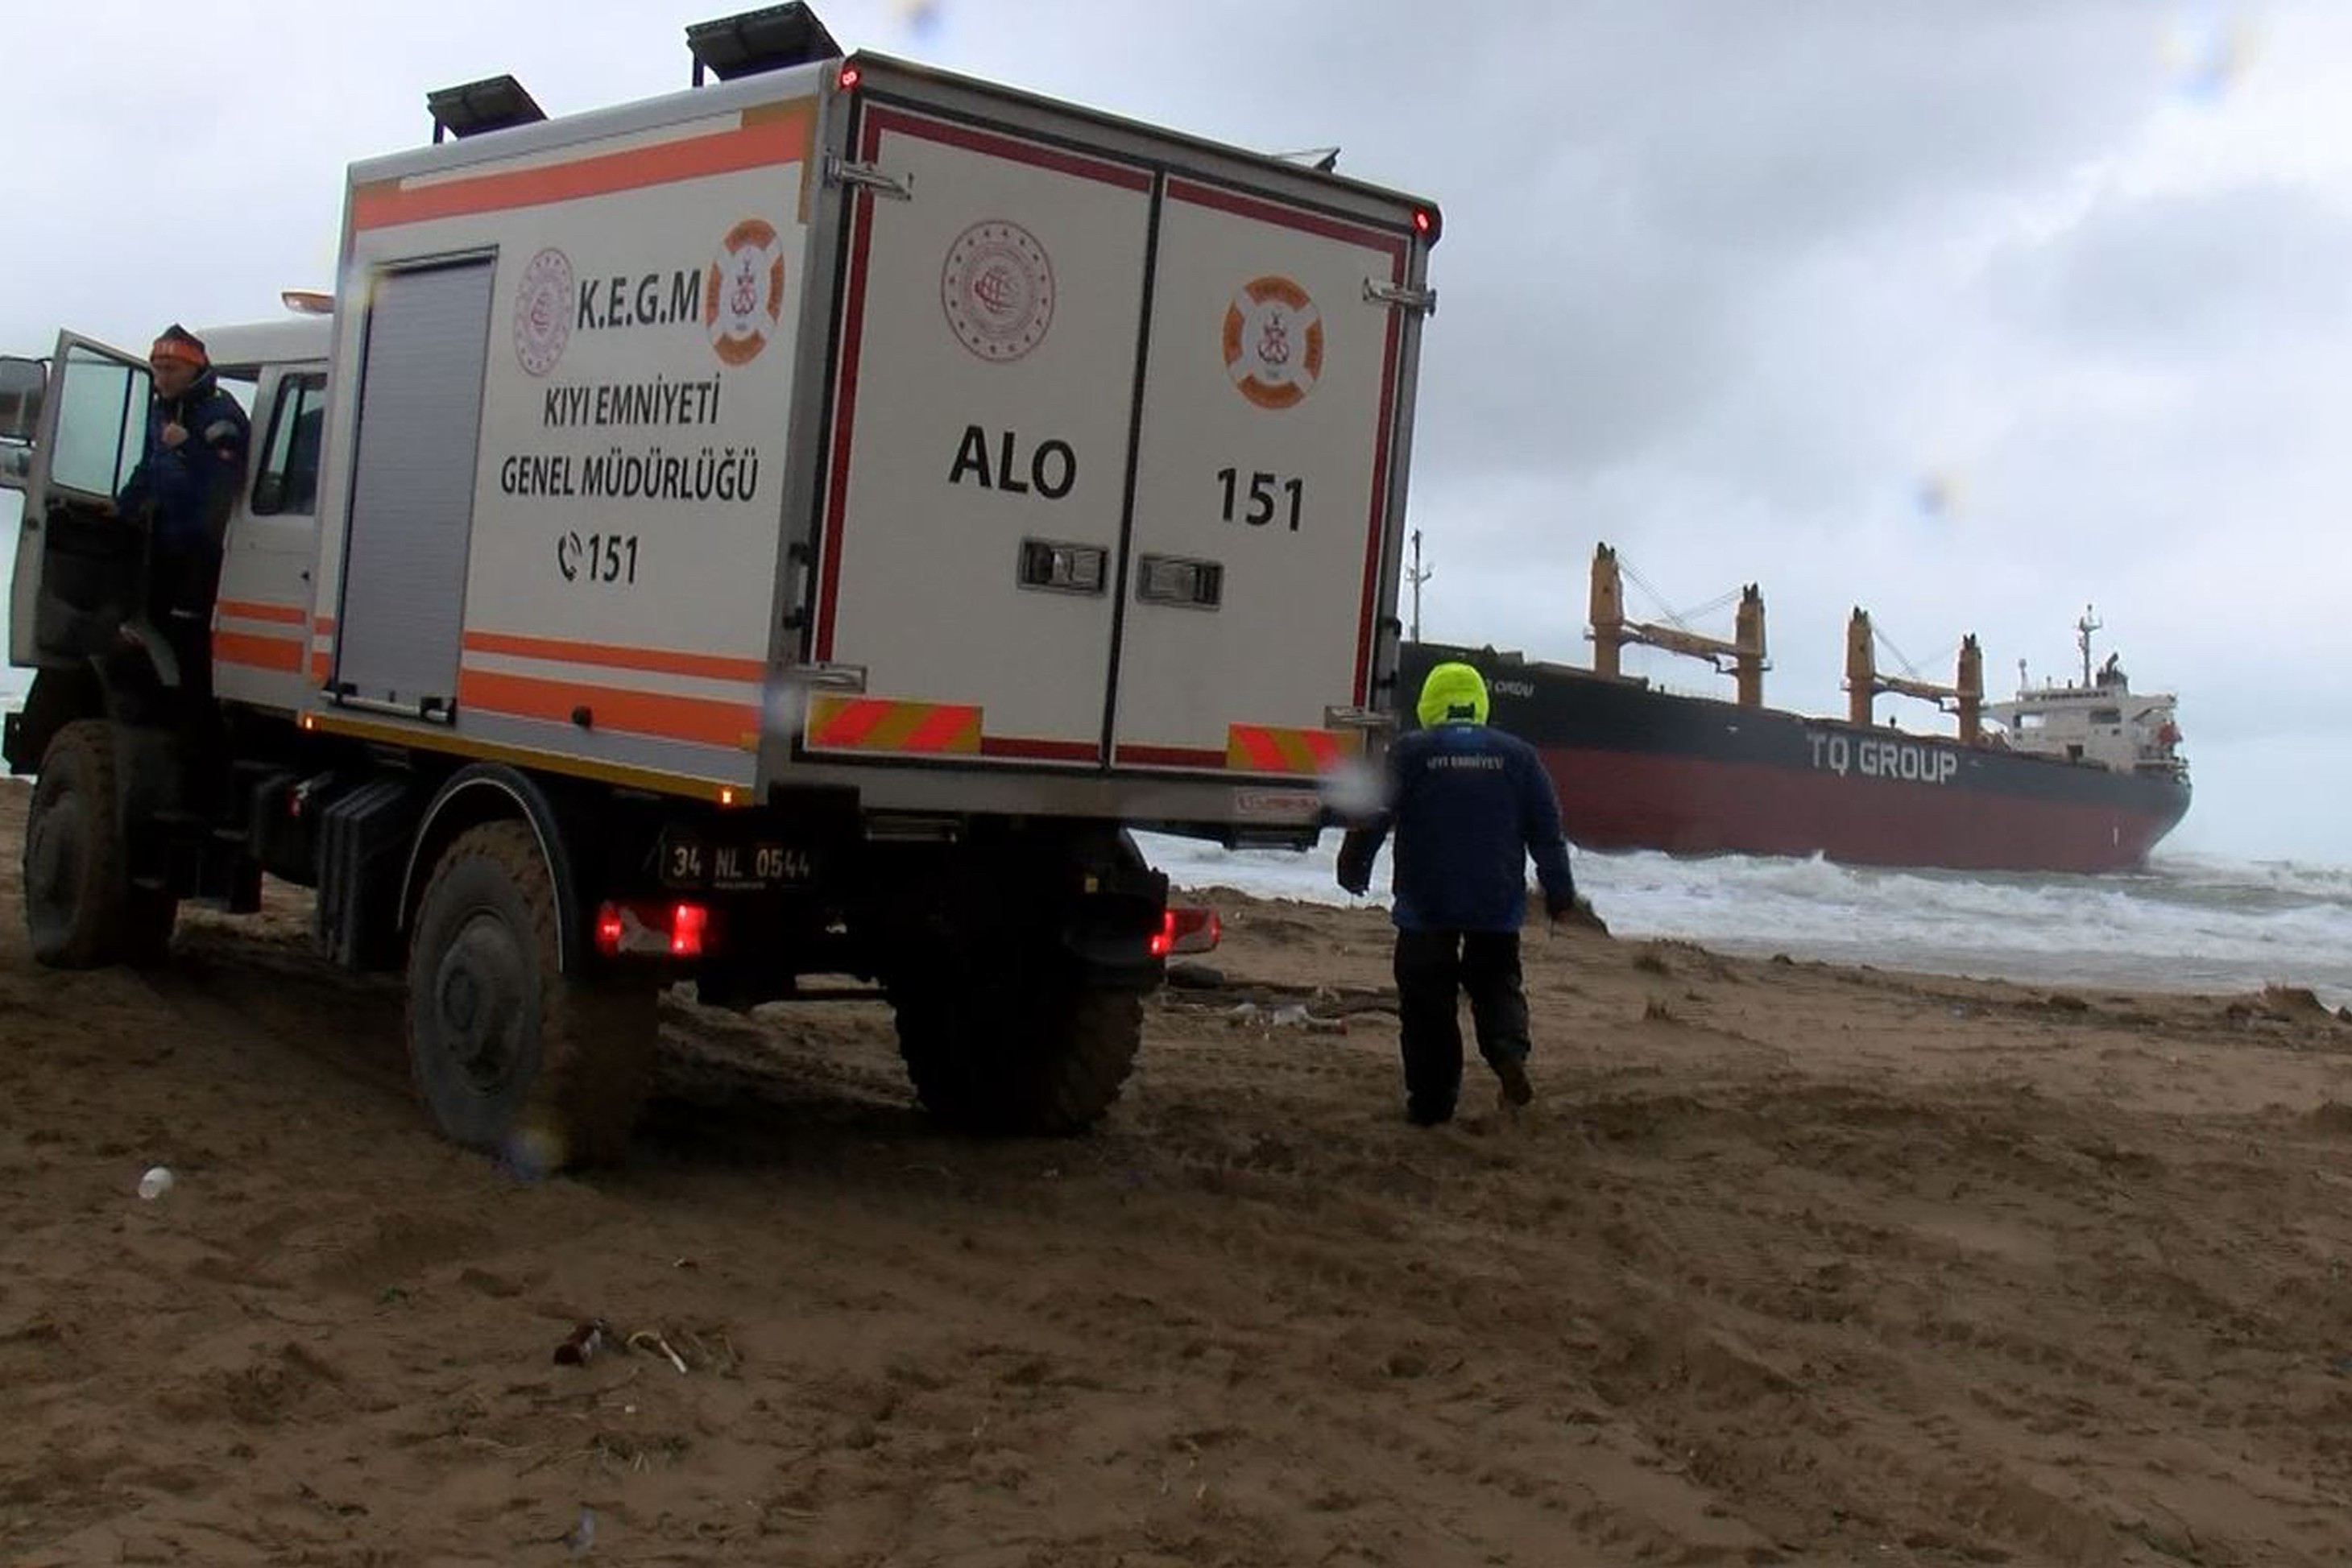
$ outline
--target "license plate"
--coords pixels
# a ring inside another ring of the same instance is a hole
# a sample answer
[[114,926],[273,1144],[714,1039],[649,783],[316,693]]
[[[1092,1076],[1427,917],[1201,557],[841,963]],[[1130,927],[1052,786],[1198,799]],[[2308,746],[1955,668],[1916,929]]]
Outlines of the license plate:
[[668,888],[739,892],[808,886],[816,880],[815,854],[810,850],[767,841],[714,842],[692,832],[666,832],[659,846],[661,881]]

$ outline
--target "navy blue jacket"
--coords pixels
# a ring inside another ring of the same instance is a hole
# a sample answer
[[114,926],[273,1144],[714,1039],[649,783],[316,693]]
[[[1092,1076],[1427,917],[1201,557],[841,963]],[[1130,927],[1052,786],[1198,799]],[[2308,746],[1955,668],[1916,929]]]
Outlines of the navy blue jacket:
[[1533,855],[1549,915],[1569,912],[1576,896],[1555,792],[1534,749],[1514,736],[1477,723],[1455,722],[1412,731],[1399,737],[1388,754],[1389,805],[1378,819],[1349,832],[1341,849],[1339,868],[1340,884],[1358,894],[1368,889],[1374,859],[1391,829],[1396,835],[1392,919],[1406,930],[1517,931],[1525,918],[1527,858]]
[[[243,476],[250,426],[244,411],[207,371],[178,398],[151,400],[143,455],[116,499],[126,516],[149,501],[154,504],[153,547],[158,552],[183,556],[215,547]],[[186,431],[186,439],[176,448],[164,444],[162,432],[173,422]]]

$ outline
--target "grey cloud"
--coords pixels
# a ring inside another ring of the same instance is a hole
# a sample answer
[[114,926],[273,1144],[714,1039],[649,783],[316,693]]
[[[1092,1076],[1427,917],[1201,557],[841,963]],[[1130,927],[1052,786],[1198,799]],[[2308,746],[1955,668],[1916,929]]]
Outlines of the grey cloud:
[[2130,131],[2158,101],[2155,18],[2147,5],[2089,0],[2081,4],[2022,6],[1797,5],[1706,8],[1715,22],[1701,47],[1686,28],[1674,42],[1685,58],[1703,62],[1706,72],[1638,121],[1633,143],[1643,189],[1666,230],[1717,241],[1804,249],[2020,178],[2032,179]]
[[2212,192],[2102,202],[2075,225],[2042,246],[2003,256],[1994,282],[2009,308],[2041,329],[2062,333],[2100,351],[2130,359],[2172,359],[2263,350],[2352,325],[2352,214],[2310,189],[2274,183]]

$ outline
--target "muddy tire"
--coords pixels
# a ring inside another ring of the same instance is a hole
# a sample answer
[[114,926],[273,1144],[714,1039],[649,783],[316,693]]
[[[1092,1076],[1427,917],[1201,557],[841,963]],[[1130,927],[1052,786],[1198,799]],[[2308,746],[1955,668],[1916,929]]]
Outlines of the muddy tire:
[[470,828],[444,850],[422,896],[414,924],[407,970],[406,1030],[413,1076],[420,1096],[444,1134],[463,1146],[492,1153],[534,1175],[571,1166],[617,1163],[623,1158],[650,1079],[657,1034],[656,990],[649,980],[562,974],[560,967],[560,911],[549,870],[530,827],[511,821]]
[[999,1134],[1071,1135],[1092,1126],[1116,1101],[1133,1065],[1141,1037],[1142,998],[1133,990],[1083,988],[1068,977],[1034,974],[972,974],[963,966],[943,962],[894,980],[889,988],[902,1058],[922,1106],[943,1124],[965,1131]]
[[131,884],[114,731],[105,720],[83,719],[68,724],[52,737],[43,755],[24,839],[22,868],[26,916],[34,956],[44,965],[63,968],[93,968],[118,962],[150,965],[163,959],[176,917],[176,899]]

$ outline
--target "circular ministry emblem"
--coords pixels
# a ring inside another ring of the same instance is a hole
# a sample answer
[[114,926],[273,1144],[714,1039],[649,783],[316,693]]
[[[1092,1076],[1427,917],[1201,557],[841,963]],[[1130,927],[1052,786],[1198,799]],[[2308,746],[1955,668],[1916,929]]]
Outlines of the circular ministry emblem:
[[784,292],[784,260],[777,231],[762,219],[746,218],[729,230],[705,279],[703,316],[715,351],[723,362],[740,367],[760,355],[780,321]]
[[985,361],[1003,362],[1023,358],[1041,341],[1051,326],[1055,303],[1055,281],[1050,257],[1035,236],[1019,225],[1000,219],[975,224],[957,237],[947,253],[941,277],[942,303],[949,324],[970,351]]
[[560,361],[571,332],[574,274],[564,252],[551,247],[541,250],[525,267],[516,295],[513,329],[514,343],[520,363],[528,373],[536,377],[547,375]]
[[1324,364],[1325,335],[1318,310],[1307,292],[1290,278],[1270,275],[1254,279],[1234,295],[1224,316],[1222,350],[1230,376],[1242,394],[1262,408],[1279,409],[1297,404],[1313,390]]

